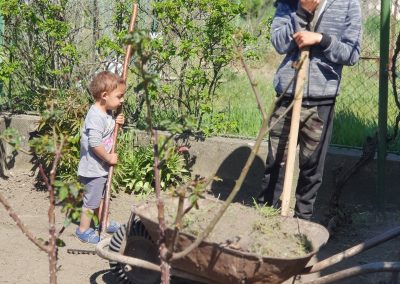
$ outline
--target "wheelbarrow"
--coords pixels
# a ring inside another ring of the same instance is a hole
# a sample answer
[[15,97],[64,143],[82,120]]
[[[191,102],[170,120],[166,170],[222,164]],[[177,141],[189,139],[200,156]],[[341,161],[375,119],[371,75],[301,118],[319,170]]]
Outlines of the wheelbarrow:
[[[305,267],[310,260],[328,240],[329,234],[325,227],[315,223],[291,217],[282,217],[282,224],[289,230],[300,230],[306,237],[311,244],[312,251],[298,257],[285,258],[264,256],[257,255],[212,242],[204,241],[186,256],[171,263],[171,274],[194,282],[211,283],[281,283],[290,278],[297,275],[312,273],[322,270],[342,260],[390,239],[400,235],[400,227],[394,229],[336,255],[328,258],[311,266]],[[109,260],[111,269],[120,283],[149,284],[160,283],[160,263],[158,247],[156,243],[158,232],[157,210],[154,202],[145,202],[133,207],[130,220],[124,225],[110,238],[102,240],[96,247],[96,253],[101,257]],[[400,270],[400,262],[370,264],[346,270],[316,279],[311,283],[328,283],[360,274],[381,271],[392,271],[395,278]],[[181,251],[195,241],[195,236],[185,232],[181,232],[177,241],[176,251]],[[172,239],[173,230],[167,227],[166,234],[167,242]],[[216,201],[205,199],[200,206]]]

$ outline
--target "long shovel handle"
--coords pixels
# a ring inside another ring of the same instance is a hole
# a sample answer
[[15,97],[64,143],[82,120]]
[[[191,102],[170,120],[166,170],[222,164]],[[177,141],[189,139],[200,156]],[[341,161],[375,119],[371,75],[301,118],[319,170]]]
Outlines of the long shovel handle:
[[[110,200],[111,192],[112,179],[114,171],[114,166],[110,166],[106,185],[106,189],[104,199],[102,204],[101,217],[100,236],[102,231],[106,231],[108,222],[109,210],[109,204]],[[128,69],[130,60],[132,55],[132,45],[128,44],[126,48],[125,60],[124,61],[122,77],[126,82],[127,79]],[[130,34],[134,31],[136,19],[138,11],[138,4],[134,3],[128,31]],[[113,134],[113,141],[114,141],[111,153],[115,153],[118,132],[119,130],[119,126],[120,125],[116,124]],[[122,106],[117,109],[116,114],[120,114],[122,111]]]
[[285,172],[283,189],[281,197],[281,216],[288,216],[290,208],[290,201],[292,193],[292,189],[294,170],[296,151],[298,140],[298,135],[300,119],[301,108],[304,89],[304,83],[305,83],[308,70],[309,60],[309,48],[302,48],[300,55],[300,64],[298,72],[297,77],[295,88],[294,104],[292,111],[291,123],[289,136],[287,157],[286,164]]

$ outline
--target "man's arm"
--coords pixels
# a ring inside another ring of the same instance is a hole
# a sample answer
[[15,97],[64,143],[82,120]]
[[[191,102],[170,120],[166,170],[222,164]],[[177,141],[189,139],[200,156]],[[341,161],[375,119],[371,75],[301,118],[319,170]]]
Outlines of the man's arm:
[[350,3],[349,8],[345,22],[341,24],[345,27],[342,33],[341,38],[337,38],[334,36],[328,35],[324,35],[325,41],[322,38],[321,47],[325,49],[323,50],[324,54],[331,62],[344,65],[353,65],[357,62],[360,57],[361,49],[362,24],[361,17],[361,10],[360,3],[356,0],[351,0]]
[[342,24],[346,27],[343,32],[340,39],[334,36],[330,36],[330,40],[329,44],[325,47],[324,52],[325,55],[331,62],[344,65],[354,65],[358,60],[360,56],[361,50],[362,25],[361,14],[361,8],[358,0],[351,0],[350,3],[349,8],[345,22]]
[[298,47],[294,41],[292,36],[295,30],[295,12],[292,11],[288,4],[278,2],[278,4],[274,18],[271,27],[271,42],[275,49],[279,54],[285,54],[290,52],[296,49]]
[[288,53],[295,49],[299,46],[301,48],[298,43],[296,44],[293,34],[300,31],[305,31],[309,29],[309,25],[313,18],[314,13],[320,2],[320,0],[300,0],[297,10],[294,12],[287,3],[278,2],[276,13],[271,28],[271,37],[272,43],[278,53],[283,54]]
[[319,45],[324,49],[324,54],[331,62],[344,65],[354,65],[358,60],[360,55],[361,27],[361,10],[358,1],[351,1],[351,3],[346,20],[343,24],[346,28],[342,34],[340,40],[335,37],[330,35],[307,31],[301,31],[294,34],[293,38],[300,49],[306,46]]

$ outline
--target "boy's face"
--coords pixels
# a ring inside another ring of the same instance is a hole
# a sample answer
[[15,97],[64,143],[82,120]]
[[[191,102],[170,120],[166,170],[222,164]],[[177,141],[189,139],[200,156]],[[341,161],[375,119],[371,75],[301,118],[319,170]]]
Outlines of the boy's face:
[[119,84],[116,89],[108,93],[105,93],[103,97],[105,101],[105,106],[106,110],[114,110],[118,108],[124,101],[123,95],[124,97],[126,87],[125,84]]

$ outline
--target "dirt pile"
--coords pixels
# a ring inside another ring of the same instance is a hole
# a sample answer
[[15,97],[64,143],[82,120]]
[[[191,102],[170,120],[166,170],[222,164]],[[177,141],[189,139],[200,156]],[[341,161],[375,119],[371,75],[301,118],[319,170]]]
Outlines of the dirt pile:
[[[281,258],[291,258],[300,257],[313,251],[312,241],[308,237],[305,227],[304,221],[291,218],[284,218],[280,216],[278,212],[265,208],[258,208],[250,207],[237,203],[232,203],[214,229],[206,240],[220,245],[255,254],[259,256],[265,256]],[[189,234],[196,236],[205,229],[222,205],[223,202],[207,195],[206,199],[199,200],[199,209],[192,209],[184,217],[182,224],[182,231]],[[168,227],[173,228],[177,207],[178,198],[165,198],[166,220]],[[144,202],[146,209],[143,209],[148,217],[155,222],[157,221],[157,209],[153,201]],[[189,204],[185,204],[185,208],[189,206]]]

